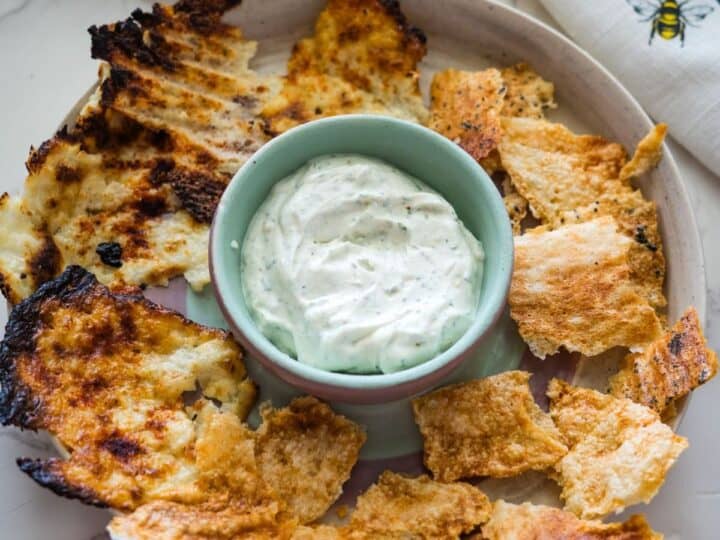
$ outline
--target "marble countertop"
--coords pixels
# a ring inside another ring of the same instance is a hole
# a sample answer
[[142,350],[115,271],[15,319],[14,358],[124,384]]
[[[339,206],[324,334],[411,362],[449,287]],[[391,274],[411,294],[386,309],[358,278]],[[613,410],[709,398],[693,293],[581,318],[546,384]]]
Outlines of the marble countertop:
[[[25,175],[24,163],[30,144],[38,145],[50,135],[77,100],[96,79],[97,63],[89,58],[89,38],[85,30],[93,23],[123,18],[135,7],[150,7],[150,2],[134,0],[116,0],[101,2],[93,0],[0,0],[0,71],[3,75],[0,88],[2,128],[0,139],[0,160],[4,165],[0,183],[0,191],[19,192]],[[720,526],[720,460],[712,459],[712,452],[720,448],[720,424],[711,413],[720,406],[720,381],[718,377],[695,394],[679,430],[692,444],[671,471],[663,489],[648,507],[638,506],[632,510],[646,513],[653,527],[664,532],[667,539],[715,540]],[[14,495],[0,497],[0,539],[27,540],[31,539],[82,540],[101,537],[109,513],[60,498],[36,486],[17,470],[14,457],[31,452],[36,455],[53,453],[43,437],[1,428],[0,433],[0,476],[9,480],[1,490]],[[706,259],[708,291],[708,312],[706,332],[712,348],[720,349],[720,234],[720,180],[671,140],[670,146],[687,185],[694,207]],[[552,25],[558,27],[535,0],[504,0]],[[8,313],[0,301],[0,324],[4,325]]]

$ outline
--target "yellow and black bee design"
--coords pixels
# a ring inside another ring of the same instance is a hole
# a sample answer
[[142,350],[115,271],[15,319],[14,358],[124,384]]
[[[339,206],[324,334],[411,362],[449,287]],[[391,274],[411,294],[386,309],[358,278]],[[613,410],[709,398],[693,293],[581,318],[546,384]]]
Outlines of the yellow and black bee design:
[[652,21],[649,45],[657,33],[662,39],[671,40],[680,37],[681,46],[684,46],[686,26],[696,27],[696,23],[702,20],[714,10],[713,6],[705,5],[691,5],[693,0],[687,0],[679,2],[674,0],[626,0],[636,13],[644,17],[643,22]]

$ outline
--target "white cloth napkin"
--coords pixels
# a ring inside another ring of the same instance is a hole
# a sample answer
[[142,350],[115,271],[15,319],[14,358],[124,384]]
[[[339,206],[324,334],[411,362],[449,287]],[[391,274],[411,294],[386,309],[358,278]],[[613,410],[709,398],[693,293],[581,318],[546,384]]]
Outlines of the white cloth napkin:
[[[656,121],[668,123],[670,134],[716,174],[720,176],[720,0],[681,0],[677,2],[656,0],[539,0],[568,35],[612,72],[628,89]],[[684,46],[680,34],[684,24]],[[655,34],[651,42],[650,37],[654,24]],[[679,14],[676,24],[672,21]]]

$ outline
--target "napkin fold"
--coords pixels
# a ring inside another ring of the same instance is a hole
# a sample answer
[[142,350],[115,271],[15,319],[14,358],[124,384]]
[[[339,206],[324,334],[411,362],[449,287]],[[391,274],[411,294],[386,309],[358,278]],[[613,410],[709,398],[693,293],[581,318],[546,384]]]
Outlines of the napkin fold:
[[677,1],[643,0],[539,0],[570,37],[612,72],[626,87],[655,120],[669,124],[670,134],[716,174],[720,176],[720,0],[683,0]]

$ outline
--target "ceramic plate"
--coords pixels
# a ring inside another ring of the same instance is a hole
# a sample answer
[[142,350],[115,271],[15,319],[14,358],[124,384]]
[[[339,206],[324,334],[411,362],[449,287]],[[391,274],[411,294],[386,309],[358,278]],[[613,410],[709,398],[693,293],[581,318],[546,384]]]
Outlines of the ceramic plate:
[[[428,37],[428,54],[420,65],[422,90],[427,99],[429,83],[435,71],[450,67],[474,70],[493,65],[507,65],[522,60],[528,61],[543,77],[555,83],[558,109],[548,113],[549,120],[563,122],[575,131],[600,134],[632,150],[653,124],[632,96],[603,67],[559,33],[516,10],[485,0],[403,0],[402,7],[411,23],[423,29]],[[673,158],[666,147],[665,156],[658,168],[638,182],[644,194],[657,203],[667,263],[666,290],[669,320],[675,320],[687,306],[693,304],[704,322],[705,314],[705,279],[701,248],[689,200]],[[416,472],[421,471],[421,443],[407,400],[382,405],[362,406],[335,403],[332,407],[367,427],[369,440],[339,503],[351,505],[359,492],[372,482],[380,471],[389,468],[397,471]],[[532,380],[539,400],[549,377],[558,376],[601,389],[618,356],[612,352],[590,361],[566,354],[539,362],[528,353],[507,313],[498,325],[494,334],[478,351],[476,361],[451,376],[447,382],[473,378],[520,366],[536,373]],[[261,72],[283,72],[292,44],[300,37],[310,34],[317,15],[324,5],[324,0],[310,0],[299,4],[294,0],[247,0],[227,17],[228,22],[240,26],[248,38],[259,40],[260,46],[251,67]],[[226,327],[209,286],[202,294],[194,294],[182,280],[174,280],[167,289],[149,289],[146,294],[155,301],[174,308],[201,323]],[[539,474],[527,474],[514,479],[482,481],[481,486],[492,498],[500,496],[510,501],[529,500],[557,505],[556,486]],[[245,360],[251,375],[261,388],[260,401],[269,399],[281,406],[297,393],[250,358]],[[88,96],[84,96],[63,123],[71,123]],[[56,523],[41,527],[47,531],[63,527],[61,515]],[[5,476],[16,472],[0,471],[0,482],[5,483]],[[680,413],[687,407],[687,401],[681,405]],[[100,531],[88,529],[87,536]],[[255,413],[249,422],[258,421]]]

